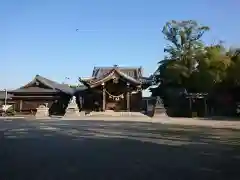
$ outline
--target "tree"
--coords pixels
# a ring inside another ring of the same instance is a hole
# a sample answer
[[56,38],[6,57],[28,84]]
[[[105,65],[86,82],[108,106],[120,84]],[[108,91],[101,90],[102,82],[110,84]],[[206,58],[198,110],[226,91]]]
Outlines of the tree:
[[171,21],[166,23],[162,31],[166,40],[170,42],[164,50],[167,54],[163,61],[159,61],[159,66],[157,70],[158,72],[156,78],[156,82],[158,82],[170,84],[174,84],[178,86],[181,86],[189,88],[192,84],[188,81],[192,74],[196,69],[196,65],[198,64],[198,57],[202,56],[204,49],[204,45],[201,40],[201,38],[205,32],[209,30],[209,27],[205,26],[200,26],[196,21],[190,20],[188,21]]
[[218,44],[209,46],[206,46],[201,58],[199,58],[198,63],[198,67],[197,65],[196,70],[192,75],[190,80],[192,84],[192,85],[196,91],[204,92],[208,92],[217,84],[224,82],[227,77],[227,71],[231,64],[231,58],[227,55],[227,51],[221,43]]
[[229,58],[231,58],[231,64],[228,69],[227,74],[227,80],[226,80],[229,86],[239,86],[240,84],[240,72],[239,74],[240,66],[240,48],[230,48],[228,52],[226,53]]
[[[240,89],[240,49],[226,49],[222,42],[209,46],[205,45],[201,39],[205,32],[210,29],[206,26],[201,26],[195,21],[189,20],[191,21],[171,21],[166,23],[162,31],[168,43],[164,50],[166,54],[163,60],[159,62],[157,70],[154,74],[155,80],[158,87],[154,89],[154,93],[163,97],[164,103],[170,109],[175,109],[176,105],[181,108],[184,106],[181,102],[181,98],[180,94],[184,94],[187,92],[197,93],[206,92],[209,96],[209,103],[211,102],[214,107],[220,102],[219,99],[225,99],[222,97],[233,97],[239,101],[240,97],[238,93]],[[223,103],[233,107],[234,103],[227,98],[229,102]],[[184,98],[182,100],[184,103]]]

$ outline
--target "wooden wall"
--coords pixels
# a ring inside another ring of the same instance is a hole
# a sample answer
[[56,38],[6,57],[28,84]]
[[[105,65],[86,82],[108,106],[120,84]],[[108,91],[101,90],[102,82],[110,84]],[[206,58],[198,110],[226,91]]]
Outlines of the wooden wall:
[[133,111],[137,112],[142,111],[143,107],[142,94],[142,92],[139,92],[135,94],[131,94],[130,99],[130,103],[131,101],[130,106],[130,110]]
[[37,108],[41,105],[48,103],[49,113],[52,114],[64,114],[65,112],[65,110],[71,97],[65,94],[58,94],[54,96],[44,96],[44,97],[39,95],[38,97],[37,95],[34,97],[28,98],[24,96],[20,97],[22,96],[13,97],[15,104],[14,103],[14,108],[16,112],[20,112],[24,114],[32,114],[36,112],[36,108]]
[[43,100],[33,99],[21,99],[23,100],[18,100],[14,101],[17,103],[15,103],[14,108],[16,112],[31,113],[36,112],[36,108],[40,107],[38,106],[46,103],[48,103],[48,107],[51,107],[54,101],[55,100],[47,100],[41,99]]
[[[116,101],[110,98],[108,94],[106,92],[106,110],[112,109],[113,106],[115,111],[127,111],[127,87],[126,82],[121,81],[120,80],[118,84],[116,84],[111,81],[110,81],[105,84],[106,91],[107,90],[110,94],[114,95],[119,96],[117,95],[123,94],[125,98],[118,100],[120,101]],[[96,88],[91,91],[87,91],[83,94],[82,95],[84,99],[83,108],[83,110],[88,111],[93,111],[94,109],[94,102],[96,101],[100,104],[100,109],[104,109],[102,107],[103,100],[102,97],[102,87],[100,84],[100,86]],[[135,111],[139,112],[143,109],[142,96],[142,92],[137,92],[139,93],[131,94],[130,97],[130,111]],[[133,89],[134,91],[134,87],[132,87]]]

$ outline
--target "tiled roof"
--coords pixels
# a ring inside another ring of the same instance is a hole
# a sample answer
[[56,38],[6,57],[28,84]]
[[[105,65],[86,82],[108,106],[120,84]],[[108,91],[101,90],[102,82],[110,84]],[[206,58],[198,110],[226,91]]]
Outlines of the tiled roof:
[[75,93],[86,90],[87,88],[88,90],[88,87],[84,85],[81,85],[76,87],[75,86],[74,91]]
[[61,91],[68,94],[72,94],[74,93],[74,89],[70,87],[66,84],[61,84],[57,82],[50,80],[42,76],[38,75],[34,78],[36,79],[37,77],[37,81],[38,80],[44,84],[48,85],[50,87],[55,90]]
[[20,88],[10,92],[15,93],[23,92],[30,93],[35,93],[39,92],[48,93],[53,93],[58,92],[56,90],[52,89],[47,89],[36,87],[30,87],[26,88]]
[[[118,67],[114,67],[113,69],[112,67],[110,71],[105,71],[105,73],[100,73],[100,75],[99,76],[99,72],[96,72],[95,76],[96,75],[93,79],[87,80],[86,80],[79,78],[80,82],[82,82],[84,85],[92,87],[98,86],[98,85],[111,79],[114,74],[116,73],[121,76],[133,83],[137,85],[141,85],[140,78],[133,78],[133,77],[128,75],[121,71]],[[101,70],[100,68],[99,70]]]
[[[42,76],[38,75],[36,75],[34,79],[26,85],[15,90],[11,91],[12,93],[17,92],[39,92],[37,91],[46,92],[56,92],[60,91],[63,92],[67,94],[73,95],[75,93],[75,89],[70,87],[66,84],[61,84],[57,82],[50,80]],[[42,89],[35,87],[31,87],[25,88],[25,87],[34,83],[37,83],[35,82],[39,82],[45,85],[51,89],[47,89],[41,88]]]
[[117,68],[118,68],[118,70],[127,75],[137,80],[142,77],[142,68],[140,67],[135,68],[133,67],[122,67],[115,66],[111,67],[94,67],[94,69],[92,73],[92,77],[99,79],[103,77],[111,71],[112,69]]
[[152,84],[153,83],[153,79],[150,75],[150,77],[141,77],[140,80],[142,83],[147,84]]
[[123,67],[113,66],[115,67],[95,67],[92,74],[92,78],[85,79],[79,78],[80,82],[81,82],[87,86],[93,87],[100,83],[102,83],[109,80],[114,73],[116,73],[132,82],[132,83],[137,84],[142,84],[145,86],[149,86],[151,85],[153,81],[152,77],[143,77],[142,74],[142,69],[140,66],[139,68]]

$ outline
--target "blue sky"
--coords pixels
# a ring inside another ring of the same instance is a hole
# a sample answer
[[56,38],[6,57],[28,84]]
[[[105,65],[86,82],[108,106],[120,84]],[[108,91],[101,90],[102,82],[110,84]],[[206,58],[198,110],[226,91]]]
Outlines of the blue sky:
[[[203,24],[211,27],[211,32],[204,37],[207,43],[211,43],[220,39],[225,41],[227,45],[240,46],[240,23],[239,19],[240,15],[238,0],[192,0],[172,1],[150,0],[2,0],[0,3],[0,52],[1,70],[0,77],[0,89],[5,88],[16,88],[28,82],[37,74],[41,75],[60,82],[64,81],[65,77],[69,77],[68,83],[76,83],[77,77],[81,76],[85,77],[90,76],[94,66],[110,66],[116,64],[124,66],[142,66],[146,76],[152,73],[156,68],[157,62],[163,58],[163,48],[166,43],[161,32],[161,30],[166,21],[171,20],[186,20],[191,19],[196,20]],[[79,29],[78,33],[75,29]]]

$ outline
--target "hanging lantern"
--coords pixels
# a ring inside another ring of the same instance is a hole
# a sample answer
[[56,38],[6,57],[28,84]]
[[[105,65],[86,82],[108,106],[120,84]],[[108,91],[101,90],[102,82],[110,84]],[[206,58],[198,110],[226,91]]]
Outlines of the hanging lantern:
[[118,101],[120,100],[119,97],[116,97],[115,100]]

